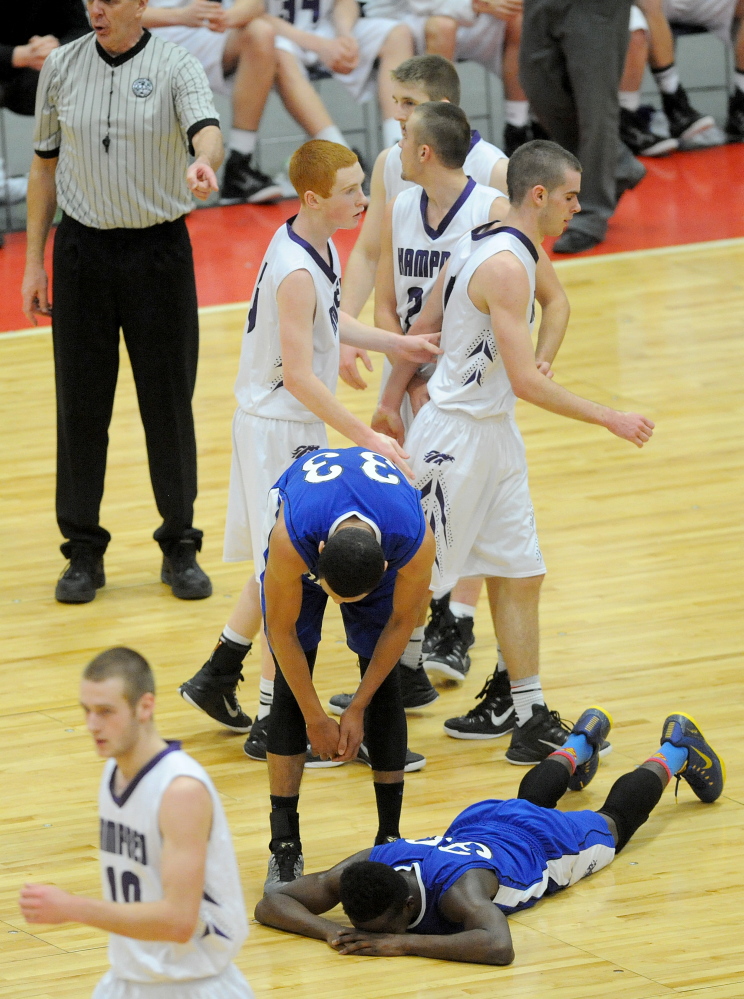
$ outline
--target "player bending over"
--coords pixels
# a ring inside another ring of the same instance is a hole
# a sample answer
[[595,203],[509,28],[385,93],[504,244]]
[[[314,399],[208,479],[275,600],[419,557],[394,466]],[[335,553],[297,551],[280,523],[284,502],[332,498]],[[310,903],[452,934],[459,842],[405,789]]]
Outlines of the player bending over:
[[[617,779],[599,811],[557,812],[554,807],[567,789],[580,790],[589,783],[597,769],[599,745],[609,732],[611,719],[601,708],[589,708],[583,713],[563,747],[524,776],[516,799],[479,801],[460,813],[442,836],[397,841],[358,852],[327,871],[302,878],[259,902],[254,916],[262,922],[280,929],[323,940],[341,954],[392,956],[410,955],[455,961],[507,965],[515,958],[506,915],[526,908],[608,865],[647,819],[673,775],[685,779],[700,800],[710,804],[721,795],[726,777],[723,761],[708,744],[692,718],[684,714],[669,714],[662,727],[661,747],[636,770]],[[321,916],[340,902],[353,927],[344,927]]]

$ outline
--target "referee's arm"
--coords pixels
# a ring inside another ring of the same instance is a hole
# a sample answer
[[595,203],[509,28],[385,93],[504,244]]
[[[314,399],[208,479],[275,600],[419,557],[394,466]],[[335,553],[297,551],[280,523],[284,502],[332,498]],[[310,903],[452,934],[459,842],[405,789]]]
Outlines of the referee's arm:
[[27,244],[26,265],[22,286],[23,312],[33,325],[37,325],[36,314],[51,316],[51,308],[48,298],[48,280],[44,266],[44,251],[56,209],[57,201],[55,178],[58,157],[42,157],[35,153],[32,163],[28,182],[27,205]]
[[206,125],[192,136],[191,140],[196,158],[194,162],[188,167],[186,177],[187,185],[195,197],[201,200],[206,200],[212,190],[216,192],[219,188],[215,172],[222,163],[224,156],[224,146],[220,128],[215,125]]

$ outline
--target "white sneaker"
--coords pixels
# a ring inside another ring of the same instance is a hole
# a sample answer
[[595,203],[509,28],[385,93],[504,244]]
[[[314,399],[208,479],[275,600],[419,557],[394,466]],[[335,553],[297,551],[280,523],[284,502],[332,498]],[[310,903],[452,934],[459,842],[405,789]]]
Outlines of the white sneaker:
[[28,179],[24,176],[5,178],[0,174],[0,204],[8,204],[13,205],[25,201],[27,193]]

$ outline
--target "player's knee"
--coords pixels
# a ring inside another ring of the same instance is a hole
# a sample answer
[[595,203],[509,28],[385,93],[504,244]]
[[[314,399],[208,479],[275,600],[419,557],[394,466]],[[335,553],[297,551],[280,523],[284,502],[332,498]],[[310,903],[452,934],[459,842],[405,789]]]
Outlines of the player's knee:
[[455,21],[449,17],[435,16],[427,19],[425,26],[425,39],[427,52],[437,54],[444,49],[454,52],[457,26]]
[[268,52],[273,51],[275,40],[275,31],[268,19],[260,17],[252,19],[240,32],[239,37],[241,46],[251,52]]
[[410,29],[405,23],[401,23],[392,29],[385,40],[381,53],[383,55],[393,53],[397,56],[404,59],[414,54],[414,43],[412,34]]

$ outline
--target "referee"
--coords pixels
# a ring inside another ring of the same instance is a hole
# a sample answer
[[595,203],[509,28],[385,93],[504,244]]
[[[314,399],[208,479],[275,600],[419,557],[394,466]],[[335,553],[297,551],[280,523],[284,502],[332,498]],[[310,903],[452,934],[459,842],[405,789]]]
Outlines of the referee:
[[[88,603],[105,583],[103,557],[111,535],[99,523],[110,423],[118,370],[120,328],[130,357],[146,440],[151,481],[162,523],[153,536],[163,551],[161,578],[180,599],[200,599],[211,595],[211,582],[195,561],[203,533],[192,526],[193,506],[197,492],[196,447],[191,405],[198,360],[198,316],[192,253],[184,217],[192,207],[189,191],[202,200],[218,188],[215,172],[223,157],[222,136],[207,79],[198,61],[181,48],[151,35],[141,25],[147,0],[87,0],[93,33],[52,52],[43,66],[37,93],[35,149],[28,190],[27,262],[22,288],[24,311],[35,326],[35,313],[51,315],[43,253],[57,203],[64,213],[54,241],[53,334],[57,402],[57,522],[66,542],[60,547],[69,564],[57,583],[55,598],[62,603]],[[188,167],[189,151],[197,158]]]

